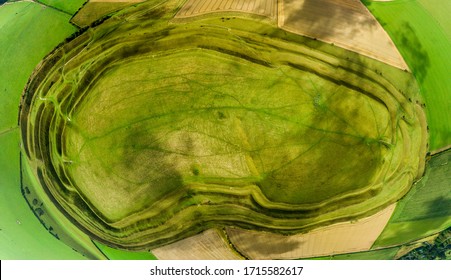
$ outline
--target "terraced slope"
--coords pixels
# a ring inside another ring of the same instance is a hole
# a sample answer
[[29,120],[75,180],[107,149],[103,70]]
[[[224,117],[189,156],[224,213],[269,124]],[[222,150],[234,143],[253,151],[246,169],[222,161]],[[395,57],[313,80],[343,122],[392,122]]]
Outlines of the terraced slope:
[[286,234],[299,233],[336,222],[369,216],[395,202],[408,191],[413,181],[422,175],[426,148],[426,125],[417,87],[410,74],[309,39],[289,34],[272,25],[242,16],[225,22],[219,15],[182,23],[170,22],[184,1],[150,1],[117,15],[55,50],[38,66],[25,89],[20,116],[25,152],[43,188],[65,214],[95,239],[115,247],[140,250],[158,247],[188,237],[212,227],[234,226]]
[[[76,246],[70,247],[50,235],[47,229],[43,227],[24,199],[21,187],[24,175],[21,171],[20,129],[17,123],[18,107],[22,91],[29,77],[37,63],[61,41],[74,32],[75,28],[68,23],[70,17],[52,9],[44,9],[40,4],[25,1],[14,3],[6,3],[0,7],[0,46],[2,53],[0,60],[0,184],[1,193],[0,198],[0,259],[86,259],[71,248],[80,248]],[[98,255],[94,252],[89,257]]]

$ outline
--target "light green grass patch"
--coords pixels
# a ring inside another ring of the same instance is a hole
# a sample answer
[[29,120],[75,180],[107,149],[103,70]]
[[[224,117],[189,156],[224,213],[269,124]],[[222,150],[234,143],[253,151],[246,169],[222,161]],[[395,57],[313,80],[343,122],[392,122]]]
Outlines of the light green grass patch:
[[442,31],[444,31],[449,41],[451,41],[451,19],[450,15],[451,9],[451,1],[435,0],[417,0],[420,5],[429,13],[436,23],[440,26]]
[[150,252],[138,252],[126,251],[112,248],[103,244],[99,242],[93,241],[100,250],[111,260],[157,260],[157,258]]
[[89,0],[39,0],[37,1],[48,6],[50,6],[62,11],[63,11],[71,15],[75,14],[78,10],[84,3],[88,1]]
[[0,148],[0,186],[2,194],[0,198],[0,205],[2,212],[2,219],[0,219],[0,259],[79,259],[83,257],[49,234],[32,212],[21,193],[20,170],[19,162],[20,148],[19,130],[17,124],[18,107],[21,93],[29,76],[36,65],[50,50],[66,37],[76,30],[68,21],[70,17],[54,10],[45,8],[39,4],[28,2],[19,2],[0,6],[0,45],[2,52],[0,79]]
[[451,144],[451,81],[449,71],[451,67],[451,44],[450,33],[451,27],[449,14],[451,1],[433,1],[425,0],[422,1],[366,2],[370,10],[382,24],[391,37],[419,82],[422,94],[425,100],[430,134],[430,150],[436,150]]
[[1,193],[0,198],[0,209],[1,213],[0,226],[0,259],[84,259],[81,255],[77,253],[63,243],[59,241],[48,233],[35,216],[22,196],[20,186],[20,166],[19,129],[16,129],[0,136],[0,189]]
[[69,24],[70,16],[59,12],[55,10],[46,8],[41,5],[30,2],[19,2],[0,6],[0,48],[2,52],[0,63],[0,131],[17,125],[18,107],[21,94],[24,87],[31,73],[41,59],[57,45],[76,30],[75,27]]

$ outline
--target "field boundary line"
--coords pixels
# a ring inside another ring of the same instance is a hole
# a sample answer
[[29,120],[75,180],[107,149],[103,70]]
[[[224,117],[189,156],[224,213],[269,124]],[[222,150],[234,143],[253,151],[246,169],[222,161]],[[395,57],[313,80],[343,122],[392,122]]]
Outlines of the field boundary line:
[[449,145],[448,145],[439,149],[434,150],[429,153],[432,155],[436,155],[451,149],[451,144]]
[[0,136],[2,136],[14,131],[14,130],[19,129],[18,125],[17,127],[11,127],[4,130],[0,131]]

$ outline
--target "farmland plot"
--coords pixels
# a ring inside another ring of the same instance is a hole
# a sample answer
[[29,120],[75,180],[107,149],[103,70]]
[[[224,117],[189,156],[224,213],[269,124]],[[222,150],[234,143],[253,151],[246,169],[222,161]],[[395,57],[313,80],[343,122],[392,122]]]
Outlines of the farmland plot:
[[221,236],[219,229],[211,229],[199,234],[171,244],[156,249],[152,251],[159,259],[180,260],[205,260],[212,259],[231,260],[242,259],[229,245],[223,236]]
[[252,13],[265,16],[272,18],[275,18],[277,14],[277,0],[214,0],[210,1],[188,0],[184,6],[180,10],[175,17],[182,18],[196,16],[208,13],[217,12],[223,12],[230,11]]
[[451,116],[450,112],[451,104],[451,80],[448,75],[451,68],[451,40],[450,36],[451,24],[448,16],[451,5],[451,1],[437,1],[441,3],[432,7],[432,1],[393,1],[391,2],[370,2],[368,7],[371,11],[385,27],[402,54],[419,83],[421,89],[421,93],[425,100],[427,117],[430,134],[430,151],[438,150],[451,144]]
[[240,253],[252,259],[294,259],[339,254],[345,252],[356,252],[369,250],[385,226],[395,208],[394,204],[374,215],[357,221],[331,225],[304,234],[289,236],[283,236],[270,233],[260,232],[253,232],[232,228],[228,229],[230,239]]
[[392,218],[390,220],[383,232],[376,242],[375,247],[380,247],[401,244],[431,235],[445,229],[451,225],[451,190],[450,186],[451,178],[451,174],[449,166],[451,163],[451,149],[433,157],[428,163],[424,177],[414,185],[412,189],[404,198],[400,200]]
[[377,59],[401,69],[406,69],[408,68],[403,59],[388,35],[377,21],[359,0],[282,0],[282,8],[279,12],[279,25],[283,29],[340,46],[367,56]]

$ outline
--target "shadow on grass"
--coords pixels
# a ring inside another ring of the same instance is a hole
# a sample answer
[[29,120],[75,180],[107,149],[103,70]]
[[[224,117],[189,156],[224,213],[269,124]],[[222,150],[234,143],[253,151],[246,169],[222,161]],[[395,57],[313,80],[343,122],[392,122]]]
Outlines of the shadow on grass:
[[401,44],[400,48],[403,52],[407,52],[404,54],[411,58],[407,60],[412,64],[408,66],[410,66],[416,77],[420,83],[423,82],[426,76],[431,65],[429,56],[426,51],[423,47],[414,30],[408,22],[404,22],[401,29],[400,34],[400,38],[399,43]]
[[428,207],[426,211],[426,217],[428,218],[443,217],[451,217],[451,199],[448,197],[443,196],[435,199],[429,202]]
[[[270,241],[266,238],[256,238],[252,240],[252,244],[249,247],[254,254],[267,257],[277,255],[283,255],[290,252],[295,250],[303,244],[305,243],[305,241],[295,240],[286,240],[286,238],[274,238]],[[246,248],[243,252],[249,252]]]

